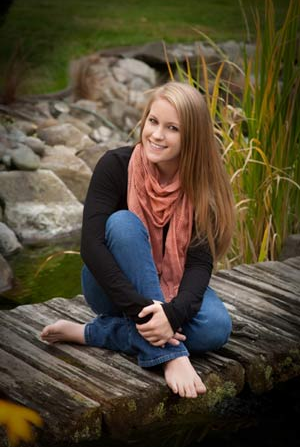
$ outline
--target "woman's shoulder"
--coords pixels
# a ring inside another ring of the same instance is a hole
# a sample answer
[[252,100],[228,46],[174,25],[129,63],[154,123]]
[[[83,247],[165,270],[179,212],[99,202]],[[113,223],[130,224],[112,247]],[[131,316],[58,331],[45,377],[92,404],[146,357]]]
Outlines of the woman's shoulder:
[[128,145],[129,146],[124,146],[113,149],[108,150],[101,158],[99,162],[103,159],[109,160],[109,161],[113,160],[117,160],[123,164],[125,165],[128,164],[134,148],[134,146]]
[[121,175],[122,173],[127,172],[129,162],[134,146],[123,146],[117,148],[108,150],[98,161],[94,169],[93,175],[97,177],[100,175],[111,174]]

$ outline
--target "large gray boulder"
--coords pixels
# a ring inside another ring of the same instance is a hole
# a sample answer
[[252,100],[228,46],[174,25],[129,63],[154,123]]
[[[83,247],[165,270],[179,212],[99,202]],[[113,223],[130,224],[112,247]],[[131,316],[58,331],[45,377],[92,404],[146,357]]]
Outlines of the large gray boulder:
[[54,147],[47,147],[45,155],[41,160],[41,168],[53,171],[68,187],[80,202],[84,202],[86,195],[92,172],[88,165],[80,158],[74,155],[73,150],[63,146],[58,146]]
[[19,251],[22,247],[18,240],[17,239],[15,233],[2,222],[0,222],[0,253],[4,256],[8,256]]
[[94,144],[87,135],[86,135],[77,128],[71,124],[67,123],[42,128],[38,128],[37,133],[38,137],[42,140],[48,145],[52,146],[59,145],[63,145],[76,148],[77,149],[83,149]]
[[24,244],[48,241],[54,238],[67,236],[71,233],[80,231],[82,220],[82,214],[83,206],[76,198],[63,182],[51,170],[38,170],[33,172],[18,171],[0,172],[0,199],[4,204],[4,210],[3,221],[15,232],[18,237]]

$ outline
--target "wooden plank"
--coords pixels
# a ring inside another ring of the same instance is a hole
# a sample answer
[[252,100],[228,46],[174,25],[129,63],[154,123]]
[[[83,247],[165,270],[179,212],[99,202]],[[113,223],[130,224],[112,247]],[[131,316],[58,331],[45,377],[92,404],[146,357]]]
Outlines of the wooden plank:
[[[54,444],[60,442],[73,443],[90,439],[97,439],[101,434],[101,423],[102,419],[101,410],[98,403],[93,400],[88,398],[65,385],[58,382],[19,359],[1,349],[0,350],[0,373],[1,377],[0,386],[0,390],[4,392],[17,402],[35,410],[40,414],[44,422],[44,428],[40,435],[40,441],[46,441],[45,434],[49,435],[51,432],[51,438]],[[0,441],[0,445],[5,445],[5,440]],[[89,426],[89,432],[85,429]]]
[[234,271],[237,271],[247,276],[249,276],[258,282],[269,284],[275,287],[280,291],[287,291],[294,295],[294,299],[300,300],[300,296],[299,285],[295,284],[285,281],[278,277],[274,274],[263,270],[257,267],[257,264],[251,265],[242,264],[233,268]]
[[289,258],[283,261],[284,263],[293,267],[296,269],[300,270],[300,256],[295,257]]
[[265,262],[257,263],[256,266],[260,269],[275,275],[285,281],[289,283],[292,283],[300,285],[300,277],[299,270],[286,263],[282,263],[277,261],[267,261],[269,262]]
[[[57,320],[58,312],[48,307],[47,317],[43,312],[46,305],[42,305],[22,306],[7,312],[5,316],[0,311],[0,319],[1,325],[16,331],[20,337],[24,337],[36,345],[42,345],[43,349],[58,359],[65,361],[74,368],[81,368],[88,377],[102,377],[103,371],[114,368],[114,371],[109,371],[109,376],[118,391],[126,380],[132,381],[143,380],[142,386],[137,386],[129,389],[127,394],[124,390],[122,396],[126,397],[122,403],[119,397],[118,405],[114,406],[114,394],[110,395],[111,387],[107,389],[107,401],[101,400],[101,404],[106,427],[111,431],[115,431],[117,427],[119,433],[127,435],[129,431],[138,425],[148,424],[160,420],[161,414],[156,410],[170,401],[174,402],[174,395],[167,387],[161,373],[157,374],[138,367],[134,359],[105,350],[88,347],[80,347],[75,345],[60,343],[50,346],[40,341],[38,337],[41,325],[39,321],[41,315],[44,324],[53,318]],[[222,368],[216,369],[215,360],[211,361],[209,357],[195,364],[196,369],[201,373],[202,377],[209,388],[209,392],[200,402],[193,404],[195,412],[200,411],[204,413],[212,410],[211,402],[215,393],[219,393],[220,387],[224,387],[223,397],[236,395],[244,387],[244,369],[237,361],[228,359]],[[32,363],[35,357],[39,360],[35,364],[36,368],[44,369],[37,364],[41,359],[35,354],[26,353],[25,358]],[[100,392],[104,394],[107,382],[104,382],[93,398],[97,401]],[[71,377],[69,380],[64,373],[60,380],[72,383]],[[178,409],[185,405],[180,399],[176,404]],[[55,369],[50,368],[48,374],[59,374]],[[131,409],[130,420],[127,420],[128,404]],[[33,311],[38,308],[39,312]],[[16,353],[16,348],[12,351]]]
[[234,283],[242,284],[243,285],[254,291],[258,291],[263,293],[266,299],[273,301],[277,305],[283,309],[287,310],[289,312],[297,313],[300,317],[300,294],[298,297],[292,292],[280,289],[276,285],[270,284],[263,282],[254,275],[250,276],[236,269],[230,270],[222,270],[218,272],[216,276],[224,278]]
[[257,320],[274,327],[275,329],[277,327],[289,333],[299,336],[300,330],[300,318],[280,308],[273,303],[266,300],[264,295],[260,292],[252,293],[254,291],[240,284],[235,284],[227,280],[227,279],[216,276],[211,279],[211,285],[217,293],[224,301],[234,305],[238,309],[241,314],[248,315]]

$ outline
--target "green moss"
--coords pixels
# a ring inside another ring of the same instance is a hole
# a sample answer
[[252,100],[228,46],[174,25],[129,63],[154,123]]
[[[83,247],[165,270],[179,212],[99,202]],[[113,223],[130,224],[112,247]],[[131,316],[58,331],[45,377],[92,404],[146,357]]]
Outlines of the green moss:
[[218,385],[215,389],[207,391],[207,405],[209,409],[210,409],[214,408],[217,404],[221,402],[226,398],[230,398],[235,396],[236,394],[236,387],[234,382],[228,381],[219,386]]
[[135,401],[134,399],[130,399],[127,403],[127,405],[129,412],[135,412],[137,410],[137,406]]
[[76,430],[74,434],[70,434],[68,438],[71,442],[78,443],[82,441],[93,439],[98,439],[101,437],[102,431],[102,417],[98,415],[100,414],[98,412],[93,416],[91,413],[90,418],[89,418],[83,422],[84,425],[77,430]]
[[268,365],[267,366],[265,369],[265,378],[268,384],[271,380],[273,383],[272,377],[273,373],[273,369],[272,366]]
[[159,404],[155,406],[152,413],[154,418],[154,419],[158,419],[162,420],[165,417],[166,413],[166,409],[165,404],[164,402],[160,402]]

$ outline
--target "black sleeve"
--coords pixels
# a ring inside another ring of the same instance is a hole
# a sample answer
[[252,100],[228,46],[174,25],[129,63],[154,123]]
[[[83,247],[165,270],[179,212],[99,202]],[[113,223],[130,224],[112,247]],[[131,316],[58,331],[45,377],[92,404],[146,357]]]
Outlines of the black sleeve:
[[171,302],[163,304],[164,311],[175,333],[184,323],[186,323],[196,315],[200,308],[202,303],[204,293],[209,283],[213,267],[213,260],[209,248],[205,245],[194,245],[189,247],[184,272],[177,295]]
[[143,307],[154,303],[151,299],[145,297],[138,293],[120,269],[113,256],[107,248],[105,244],[105,228],[108,217],[117,210],[126,208],[127,204],[127,171],[129,158],[131,153],[130,148],[125,148],[125,156],[128,152],[127,158],[119,155],[119,150],[113,151],[109,151],[101,158],[96,166],[92,176],[84,206],[81,243],[81,256],[84,262],[95,278],[98,283],[104,290],[107,295],[117,307],[129,317],[140,323],[146,322],[150,318],[141,319],[137,316]]

